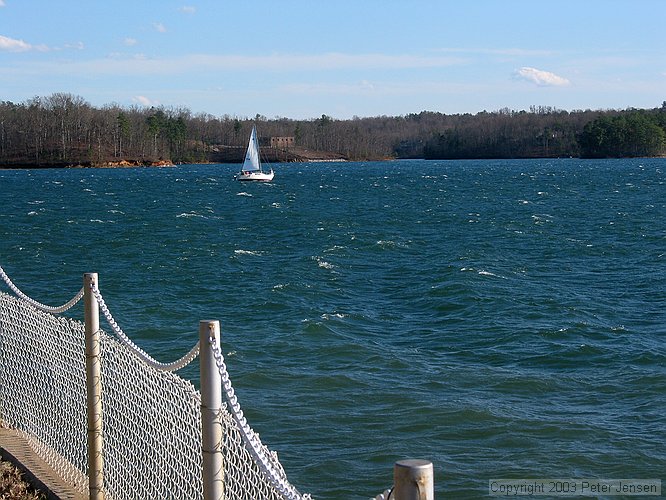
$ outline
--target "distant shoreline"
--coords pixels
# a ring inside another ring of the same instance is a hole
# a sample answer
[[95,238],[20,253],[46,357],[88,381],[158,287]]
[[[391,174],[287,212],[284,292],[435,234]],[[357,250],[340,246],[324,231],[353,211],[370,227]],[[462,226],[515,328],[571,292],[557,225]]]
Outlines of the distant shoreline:
[[[176,164],[167,160],[162,160],[153,162],[145,161],[133,161],[123,160],[115,162],[105,162],[94,164],[90,162],[74,163],[59,162],[34,164],[22,163],[14,165],[0,164],[0,170],[53,169],[59,168],[68,169],[88,168],[92,169],[101,168],[158,168],[175,167],[180,164],[203,165],[226,164],[236,164],[241,162],[220,161],[192,162],[184,162]],[[478,161],[511,160],[545,160],[568,159],[591,160],[618,159],[664,159],[666,155],[655,155],[657,156],[619,157],[591,158],[587,157],[527,157],[505,158],[494,157],[482,158],[447,158],[437,159],[415,158],[390,158],[354,160],[356,162],[377,162],[406,160],[429,161],[467,161],[471,160]],[[268,164],[293,163],[324,163],[351,162],[343,158],[313,158],[299,161],[277,161],[267,162]]]

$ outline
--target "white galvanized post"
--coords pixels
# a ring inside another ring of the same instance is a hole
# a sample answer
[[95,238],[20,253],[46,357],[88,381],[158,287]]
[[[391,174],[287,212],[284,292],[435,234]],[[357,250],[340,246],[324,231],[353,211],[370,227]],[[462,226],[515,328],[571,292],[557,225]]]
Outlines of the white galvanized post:
[[216,349],[220,350],[220,326],[219,321],[205,321],[201,320],[199,325],[200,355],[201,409],[202,432],[203,472],[203,495],[205,500],[224,500],[224,478],[222,448],[223,429],[220,415],[222,403],[221,384],[221,378],[210,341],[212,340]]
[[83,278],[84,292],[84,319],[86,363],[87,415],[88,474],[89,486],[89,499],[94,500],[104,500],[103,483],[103,446],[102,423],[102,399],[100,357],[99,310],[97,301],[91,289],[91,284],[95,284],[98,289],[98,273],[86,273]]
[[396,462],[394,466],[394,489],[391,500],[434,500],[434,492],[433,465],[431,461],[416,459],[407,459]]

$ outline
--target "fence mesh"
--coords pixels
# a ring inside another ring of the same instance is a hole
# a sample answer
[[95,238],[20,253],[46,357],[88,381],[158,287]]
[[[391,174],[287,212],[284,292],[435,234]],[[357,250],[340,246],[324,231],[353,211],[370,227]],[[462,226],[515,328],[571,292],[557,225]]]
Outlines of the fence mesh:
[[84,329],[82,323],[37,310],[26,302],[0,292],[0,420],[23,433],[38,454],[68,481],[82,491],[87,488],[86,469],[86,414]]
[[[159,370],[149,365],[130,347],[102,331],[100,337],[103,425],[104,485],[107,498],[122,500],[151,498],[202,499],[201,396],[192,384],[171,372]],[[0,291],[0,420],[25,435],[36,452],[69,482],[83,493],[87,492],[87,472],[85,349],[84,323],[39,310],[32,304]],[[275,487],[269,476],[245,445],[247,438],[225,405],[219,416],[223,427],[224,487],[225,498],[243,500],[295,498],[310,498],[295,492],[286,496]],[[264,449],[282,474],[276,455]]]
[[140,359],[116,340],[101,332],[100,347],[103,420],[104,478],[106,492],[112,498],[166,498],[195,499],[200,498],[202,489],[200,400],[199,393],[189,382],[170,372],[159,371],[149,367]]

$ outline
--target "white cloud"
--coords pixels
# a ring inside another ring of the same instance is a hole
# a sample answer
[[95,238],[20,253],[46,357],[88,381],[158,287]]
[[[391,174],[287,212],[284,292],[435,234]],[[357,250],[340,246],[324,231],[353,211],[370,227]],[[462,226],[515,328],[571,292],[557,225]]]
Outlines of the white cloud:
[[[18,52],[35,51],[46,52],[52,50],[61,50],[57,48],[50,48],[44,44],[34,45],[26,42],[22,40],[14,39],[0,35],[0,51],[13,52]],[[76,45],[74,46],[67,46],[64,48],[83,48]]]
[[515,72],[516,79],[517,78],[529,81],[539,86],[566,86],[570,84],[569,80],[550,72],[528,67],[523,67]]
[[0,7],[4,7],[6,5],[4,1],[5,0],[0,0]]
[[32,45],[21,40],[14,39],[0,35],[0,51],[19,52],[28,51],[34,48]]
[[159,103],[144,96],[138,95],[140,96],[134,96],[132,100],[135,102],[139,103],[141,105],[148,107],[158,105]]
[[196,12],[196,8],[193,6],[184,6],[179,9],[179,10],[184,13],[187,14],[193,14]]
[[130,37],[126,37],[123,42],[125,46],[133,46],[137,44],[137,40],[134,38]]
[[162,33],[166,33],[167,31],[166,27],[161,23],[153,23],[153,27],[159,32]]

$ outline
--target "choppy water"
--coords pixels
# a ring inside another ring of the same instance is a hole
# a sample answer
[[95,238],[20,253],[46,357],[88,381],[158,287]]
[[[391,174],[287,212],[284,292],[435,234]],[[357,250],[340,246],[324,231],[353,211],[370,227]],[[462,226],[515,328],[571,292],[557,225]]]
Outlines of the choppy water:
[[[252,185],[233,182],[234,165],[183,166],[167,169],[133,169],[0,171],[0,264],[21,289],[43,303],[62,304],[79,289],[83,272],[99,272],[101,290],[120,326],[142,347],[163,362],[181,356],[196,342],[199,319],[220,319],[230,374],[247,417],[267,445],[278,452],[292,484],[319,499],[369,498],[391,485],[394,460],[422,457],[434,461],[437,494],[449,498],[477,498],[487,495],[489,478],[666,478],[666,159],[604,161],[573,160],[303,164],[279,165],[274,184]],[[196,378],[196,368],[189,367],[182,376]]]

